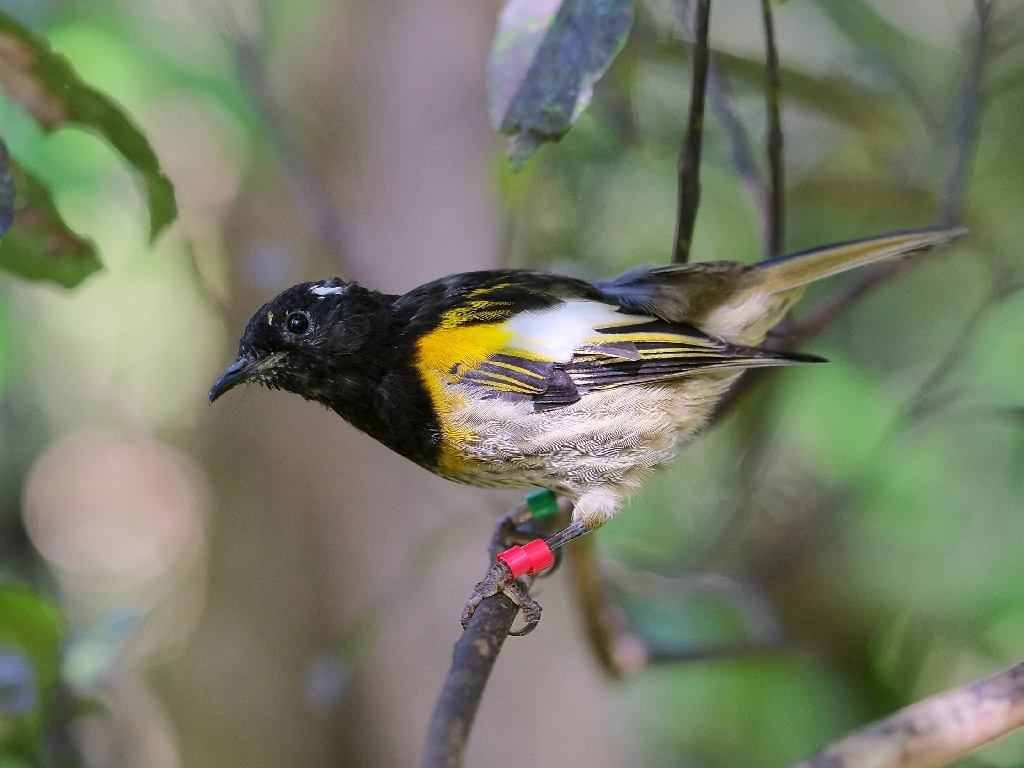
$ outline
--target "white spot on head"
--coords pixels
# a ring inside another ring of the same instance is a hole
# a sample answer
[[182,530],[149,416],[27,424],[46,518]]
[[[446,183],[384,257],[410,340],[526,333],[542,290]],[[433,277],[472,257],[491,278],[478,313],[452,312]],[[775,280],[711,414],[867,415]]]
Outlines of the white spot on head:
[[348,285],[344,284],[340,285],[322,285],[314,286],[310,289],[311,293],[322,298],[331,295],[342,294],[348,290]]

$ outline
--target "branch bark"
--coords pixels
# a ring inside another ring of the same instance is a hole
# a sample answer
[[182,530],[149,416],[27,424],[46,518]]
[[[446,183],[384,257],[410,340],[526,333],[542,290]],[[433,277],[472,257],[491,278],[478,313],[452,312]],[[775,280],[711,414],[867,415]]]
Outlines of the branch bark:
[[1024,661],[1008,670],[973,685],[944,693],[911,705],[889,717],[852,733],[820,752],[797,764],[794,768],[935,768],[943,766],[1024,724]]
[[768,257],[780,256],[784,247],[784,200],[783,133],[781,125],[781,89],[779,77],[779,62],[771,0],[761,0],[766,52],[766,98],[768,130],[766,140],[770,182],[768,223],[766,235],[766,248]]
[[518,609],[510,599],[499,594],[482,601],[456,645],[451,668],[429,724],[426,746],[422,768],[461,768],[464,764],[465,752],[472,726],[486,685],[499,653],[514,622]]

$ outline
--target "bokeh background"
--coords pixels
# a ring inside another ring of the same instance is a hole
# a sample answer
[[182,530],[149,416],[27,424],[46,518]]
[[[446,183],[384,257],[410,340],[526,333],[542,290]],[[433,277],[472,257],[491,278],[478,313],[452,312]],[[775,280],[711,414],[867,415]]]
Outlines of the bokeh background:
[[[484,67],[500,3],[444,0],[238,0],[0,0],[0,8],[46,36],[86,79],[125,106],[150,139],[176,188],[182,216],[169,233],[150,248],[143,200],[117,155],[94,137],[68,128],[44,138],[7,102],[0,108],[0,132],[23,161],[51,183],[66,220],[98,243],[106,268],[72,291],[0,278],[0,570],[5,578],[39,587],[57,597],[70,627],[61,672],[69,692],[96,705],[53,736],[91,767],[412,766],[448,665],[462,605],[482,571],[493,520],[519,496],[461,488],[430,476],[309,402],[252,388],[207,407],[207,388],[229,362],[246,319],[265,299],[297,281],[340,275],[395,293],[450,272],[501,265],[541,267],[594,278],[669,258],[675,215],[676,160],[689,91],[688,47],[673,4],[641,3],[633,34],[577,128],[514,175],[487,120]],[[897,707],[1020,660],[1024,649],[1024,295],[1001,290],[1024,277],[1024,16],[1018,3],[997,1],[980,104],[977,150],[965,183],[961,217],[975,234],[862,299],[809,347],[833,363],[777,374],[680,459],[595,538],[606,582],[634,633],[661,662],[614,680],[594,660],[565,572],[537,585],[546,618],[531,637],[506,644],[480,713],[467,764],[477,766],[780,766]],[[787,250],[937,222],[960,142],[957,106],[977,31],[969,0],[791,0],[777,7],[788,179]],[[760,221],[710,108],[695,258],[757,260],[761,251]],[[756,3],[717,0],[711,33],[736,111],[758,156],[765,131],[760,13]],[[963,762],[967,766],[1020,766],[1024,740],[1010,736]],[[838,279],[813,289],[797,314],[841,289]]]

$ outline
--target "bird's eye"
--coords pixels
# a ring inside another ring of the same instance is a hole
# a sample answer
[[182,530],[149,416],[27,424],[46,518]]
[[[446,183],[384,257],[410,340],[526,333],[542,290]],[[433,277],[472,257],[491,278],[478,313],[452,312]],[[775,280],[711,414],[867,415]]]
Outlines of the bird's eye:
[[303,312],[293,312],[286,317],[286,327],[289,332],[296,335],[301,335],[307,332],[309,328],[309,319]]

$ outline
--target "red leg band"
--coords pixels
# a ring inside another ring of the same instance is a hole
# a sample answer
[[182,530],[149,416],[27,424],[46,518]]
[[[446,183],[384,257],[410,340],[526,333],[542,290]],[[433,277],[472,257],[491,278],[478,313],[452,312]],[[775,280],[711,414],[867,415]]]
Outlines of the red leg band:
[[513,579],[517,578],[525,574],[533,576],[553,565],[554,559],[553,553],[543,539],[537,539],[524,546],[515,546],[497,555],[497,560],[505,563],[510,569]]

